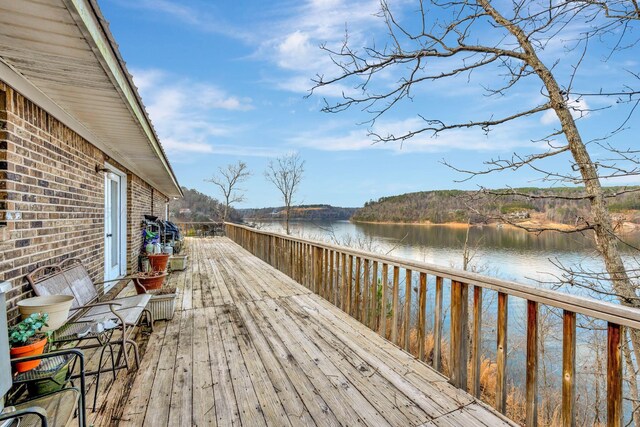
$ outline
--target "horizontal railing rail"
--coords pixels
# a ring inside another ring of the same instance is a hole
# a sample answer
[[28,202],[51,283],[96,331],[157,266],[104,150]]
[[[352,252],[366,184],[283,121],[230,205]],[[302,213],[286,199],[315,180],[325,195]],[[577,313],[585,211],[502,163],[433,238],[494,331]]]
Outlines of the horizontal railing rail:
[[173,221],[173,222],[178,228],[183,236],[207,236],[224,235],[224,223],[220,222],[206,221],[195,222]]
[[[575,421],[576,331],[576,313],[607,322],[606,400],[608,425],[621,426],[623,417],[622,352],[623,327],[640,329],[640,310],[608,302],[486,276],[462,270],[374,253],[262,230],[236,224],[225,223],[227,237],[332,303],[394,343],[410,352],[411,330],[417,334],[418,347],[413,356],[425,361],[427,276],[435,276],[432,366],[442,373],[442,346],[444,311],[443,302],[443,286],[446,279],[450,285],[449,320],[449,377],[452,384],[480,397],[480,374],[482,331],[483,290],[497,291],[495,409],[506,414],[507,390],[507,349],[508,297],[517,297],[526,300],[526,376],[525,380],[526,412],[526,426],[538,425],[538,382],[539,304],[562,310],[562,392],[561,417],[563,425],[573,425]],[[411,310],[413,278],[417,282],[417,320],[412,328]],[[401,269],[404,270],[404,295],[400,295]],[[470,299],[469,284],[473,287]]]

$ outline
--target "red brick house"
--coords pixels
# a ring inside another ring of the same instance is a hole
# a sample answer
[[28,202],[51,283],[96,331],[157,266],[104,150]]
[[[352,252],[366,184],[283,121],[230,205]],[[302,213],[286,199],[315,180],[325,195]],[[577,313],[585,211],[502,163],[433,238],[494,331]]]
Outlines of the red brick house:
[[31,290],[23,277],[35,267],[70,257],[81,257],[95,280],[117,278],[136,268],[140,244],[141,219],[145,213],[164,217],[168,199],[181,196],[181,190],[113,38],[95,0],[0,0],[0,281],[10,281],[13,287],[7,298],[9,320],[15,317],[15,302],[31,294]]

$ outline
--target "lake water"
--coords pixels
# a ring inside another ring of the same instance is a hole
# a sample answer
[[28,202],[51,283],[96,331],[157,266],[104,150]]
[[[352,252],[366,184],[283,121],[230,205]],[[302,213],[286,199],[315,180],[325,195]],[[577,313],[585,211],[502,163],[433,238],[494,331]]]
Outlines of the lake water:
[[[475,249],[475,255],[471,263],[480,273],[530,284],[553,281],[553,276],[562,273],[553,263],[569,266],[580,265],[591,270],[602,271],[603,264],[595,250],[592,234],[570,234],[554,232],[546,232],[539,235],[508,227],[485,226],[471,228],[469,235],[469,246]],[[343,243],[350,240],[352,244],[368,246],[378,252],[449,267],[462,267],[463,250],[467,227],[440,225],[384,224],[354,223],[347,221],[317,222],[294,221],[290,224],[294,235],[337,243]],[[640,247],[640,230],[623,234],[622,239],[636,247]],[[284,232],[284,224],[280,222],[262,222],[258,225],[265,230]],[[636,250],[621,245],[628,263],[638,265],[634,257],[640,255]]]

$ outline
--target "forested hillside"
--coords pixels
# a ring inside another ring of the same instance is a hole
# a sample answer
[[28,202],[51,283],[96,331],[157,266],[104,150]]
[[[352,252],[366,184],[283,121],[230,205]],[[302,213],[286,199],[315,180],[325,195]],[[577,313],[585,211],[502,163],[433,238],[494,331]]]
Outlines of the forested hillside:
[[[205,222],[214,221],[212,222],[222,221],[222,214],[224,207],[218,200],[194,189],[190,189],[182,187],[184,198],[169,201],[170,220],[177,222]],[[236,210],[231,209],[230,214],[230,220],[240,220],[241,218]]]
[[[349,220],[357,208],[348,208],[336,207],[328,205],[300,205],[292,207],[291,215],[291,219],[297,220],[301,219],[308,220]],[[285,218],[285,207],[268,207],[270,208],[246,209],[237,210],[246,220],[279,220]]]
[[[367,202],[364,207],[356,211],[351,220],[356,221],[383,222],[411,222],[432,223],[467,222],[470,216],[472,222],[494,221],[499,215],[516,220],[535,219],[557,223],[572,224],[589,218],[588,201],[569,199],[584,194],[583,188],[553,188],[549,189],[527,188],[506,190],[494,190],[498,192],[512,191],[543,196],[553,195],[570,198],[566,199],[543,198],[531,199],[515,195],[497,196],[475,192],[454,190],[419,192],[381,198],[376,201]],[[640,224],[640,193],[629,192],[610,199],[608,206],[618,220]],[[609,187],[608,191],[612,194],[621,191],[623,187]]]

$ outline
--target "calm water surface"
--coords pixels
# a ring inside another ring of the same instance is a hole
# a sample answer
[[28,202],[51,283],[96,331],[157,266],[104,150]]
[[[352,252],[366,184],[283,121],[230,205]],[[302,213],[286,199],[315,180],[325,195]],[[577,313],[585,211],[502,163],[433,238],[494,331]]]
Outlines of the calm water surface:
[[[471,247],[476,249],[472,264],[484,274],[527,283],[537,283],[541,281],[553,281],[553,275],[561,272],[552,262],[559,262],[566,266],[581,265],[592,270],[602,271],[602,263],[595,251],[592,234],[569,234],[554,232],[546,232],[538,235],[521,230],[507,227],[484,226],[471,228],[469,239]],[[347,239],[372,245],[376,252],[388,252],[392,255],[450,267],[461,267],[466,228],[443,225],[412,225],[352,223],[347,221],[319,222],[295,221],[291,226],[293,234],[319,240],[343,242]],[[622,245],[626,261],[637,266],[640,255],[638,251]],[[636,247],[640,247],[640,230],[623,234],[624,240]],[[261,222],[260,227],[267,230],[283,232],[283,222]]]

